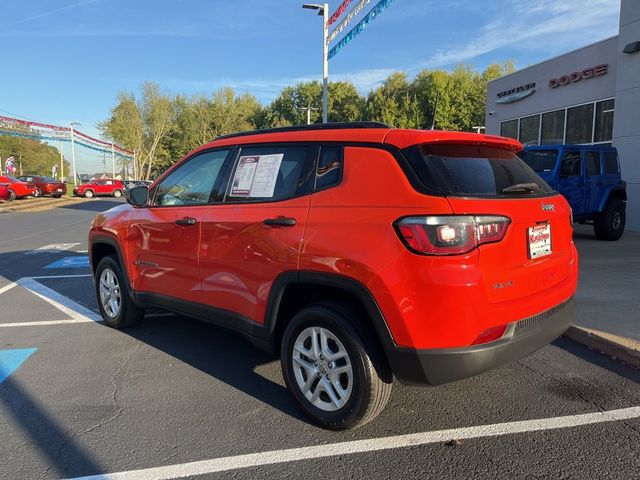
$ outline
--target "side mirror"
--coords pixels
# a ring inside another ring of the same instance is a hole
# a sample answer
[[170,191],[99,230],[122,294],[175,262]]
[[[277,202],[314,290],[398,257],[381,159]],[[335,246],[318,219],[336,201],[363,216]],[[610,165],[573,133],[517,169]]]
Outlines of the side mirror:
[[127,190],[126,195],[126,199],[128,203],[134,206],[138,207],[142,207],[147,206],[149,192],[147,186],[138,186]]

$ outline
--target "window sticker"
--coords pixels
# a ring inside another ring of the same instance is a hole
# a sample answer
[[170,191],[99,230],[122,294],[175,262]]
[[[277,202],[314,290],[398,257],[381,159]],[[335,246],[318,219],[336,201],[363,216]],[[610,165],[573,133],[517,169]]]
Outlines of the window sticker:
[[240,157],[238,167],[232,184],[231,195],[235,197],[266,198],[273,197],[274,191],[284,153],[266,155]]

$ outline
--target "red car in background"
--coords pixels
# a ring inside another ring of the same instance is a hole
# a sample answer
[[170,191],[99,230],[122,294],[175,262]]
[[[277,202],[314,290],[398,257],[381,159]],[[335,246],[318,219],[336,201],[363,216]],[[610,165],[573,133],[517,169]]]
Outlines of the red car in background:
[[73,191],[74,196],[82,196],[89,198],[96,196],[113,196],[117,198],[122,197],[124,190],[124,186],[120,180],[112,179],[95,179],[75,187]]
[[39,197],[47,195],[51,195],[53,197],[58,198],[67,193],[67,188],[65,183],[50,177],[33,175],[18,176],[18,179],[29,183],[34,183],[36,187],[35,197]]
[[0,176],[0,183],[8,183],[9,200],[13,200],[17,198],[21,198],[34,195],[36,192],[36,186],[34,183],[26,182],[20,180],[14,177],[10,176]]
[[5,201],[9,199],[9,197],[8,184],[0,184],[0,201]]

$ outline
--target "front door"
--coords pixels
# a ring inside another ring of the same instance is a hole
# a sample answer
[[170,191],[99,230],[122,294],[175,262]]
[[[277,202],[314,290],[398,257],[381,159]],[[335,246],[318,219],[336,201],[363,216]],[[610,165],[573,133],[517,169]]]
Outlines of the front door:
[[294,272],[298,269],[301,246],[306,224],[314,178],[314,165],[317,148],[310,146],[270,146],[242,148],[236,158],[223,204],[209,210],[202,226],[200,260],[204,301],[208,306],[225,311],[232,311],[244,318],[259,323],[264,321],[267,301],[275,279],[283,272]]
[[162,179],[150,194],[149,207],[135,209],[129,225],[130,270],[133,274],[134,288],[137,292],[150,294],[163,303],[179,301],[197,303],[202,301],[198,262],[198,254],[202,223],[214,201],[217,186],[222,177],[223,167],[228,156],[229,150],[216,150],[197,154],[181,164]]
[[561,160],[559,179],[559,190],[569,202],[575,216],[578,216],[586,213],[585,181],[580,152],[579,150],[564,150]]

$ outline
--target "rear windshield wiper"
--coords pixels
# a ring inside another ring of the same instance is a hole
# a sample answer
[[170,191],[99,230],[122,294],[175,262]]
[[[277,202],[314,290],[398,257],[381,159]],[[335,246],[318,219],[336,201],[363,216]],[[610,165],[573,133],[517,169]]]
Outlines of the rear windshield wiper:
[[506,187],[501,190],[501,193],[524,192],[528,192],[529,193],[539,191],[541,187],[536,183],[533,182],[529,183],[522,183],[516,184]]

